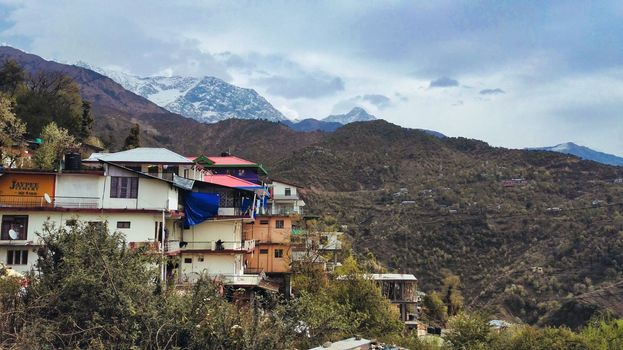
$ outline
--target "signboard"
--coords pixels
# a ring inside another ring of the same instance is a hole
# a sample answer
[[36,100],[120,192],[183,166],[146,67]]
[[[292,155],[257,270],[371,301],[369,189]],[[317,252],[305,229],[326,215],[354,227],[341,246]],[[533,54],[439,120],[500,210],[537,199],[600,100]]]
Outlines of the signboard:
[[20,174],[6,173],[0,177],[0,201],[8,200],[12,197],[33,197],[42,198],[46,192],[49,196],[53,197],[55,193],[55,175],[47,174]]

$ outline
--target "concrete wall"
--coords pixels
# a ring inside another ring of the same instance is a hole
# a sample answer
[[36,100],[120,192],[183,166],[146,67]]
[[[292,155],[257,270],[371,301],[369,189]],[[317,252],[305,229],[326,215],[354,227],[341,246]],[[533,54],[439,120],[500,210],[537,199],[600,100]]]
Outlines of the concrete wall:
[[[260,245],[256,246],[252,254],[245,254],[244,258],[248,268],[256,270],[261,270],[266,273],[284,273],[290,271],[290,245]],[[282,249],[283,251],[283,258],[275,258],[275,250]],[[261,254],[261,250],[267,250],[267,254]]]
[[[288,216],[258,216],[253,223],[244,224],[244,236],[246,240],[256,240],[260,242],[285,243],[289,242],[291,234],[292,224],[291,218]],[[277,220],[284,220],[284,228],[277,228],[276,225]],[[262,223],[268,221],[267,225]]]
[[220,240],[228,242],[231,241],[242,241],[242,225],[241,220],[221,221],[214,221],[208,220],[183,231],[183,240],[187,242],[207,242]]
[[298,197],[297,189],[295,186],[275,181],[272,182],[273,193],[272,191],[273,196],[285,196],[285,189],[290,187],[291,191],[291,196]]
[[[28,211],[3,211],[1,216],[8,215],[24,215],[28,216],[27,240],[13,241],[0,240],[0,261],[7,264],[7,250],[22,249],[28,249],[30,253],[27,265],[11,265],[17,271],[24,272],[30,270],[34,265],[36,261],[36,245],[41,243],[37,233],[43,234],[43,228],[46,221],[53,223],[56,227],[65,226],[68,220],[79,220],[83,222],[108,222],[109,230],[121,232],[125,235],[127,242],[143,242],[155,240],[155,222],[162,221],[161,213],[80,213]],[[130,228],[126,229],[117,229],[117,221],[130,221]]]
[[138,182],[138,194],[137,198],[110,198],[111,176],[138,177],[134,173],[114,167],[109,167],[108,173],[103,184],[103,208],[110,208],[147,209],[166,209],[173,210],[177,209],[178,201],[178,193],[176,188],[172,188],[171,185],[160,180],[143,177],[139,177]]
[[223,275],[228,276],[237,275],[241,275],[244,273],[242,261],[242,256],[239,254],[208,254],[182,253],[180,262],[181,274],[181,278],[183,282],[188,281],[194,282],[197,278],[203,274],[207,274],[212,276]]

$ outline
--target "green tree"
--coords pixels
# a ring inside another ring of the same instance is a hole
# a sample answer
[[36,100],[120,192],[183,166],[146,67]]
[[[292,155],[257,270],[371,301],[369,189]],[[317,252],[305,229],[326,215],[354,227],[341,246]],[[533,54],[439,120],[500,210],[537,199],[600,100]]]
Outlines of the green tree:
[[49,73],[40,71],[27,80],[27,89],[16,96],[16,102],[15,114],[27,123],[29,132],[33,135],[38,135],[46,125],[53,121],[59,126],[68,130],[73,135],[78,135],[80,132],[83,109],[82,101],[78,87],[70,77],[66,76],[59,72],[53,72]]
[[591,349],[598,350],[608,350],[623,349],[623,319],[614,319],[611,317],[603,317],[590,321],[587,327],[582,330],[581,335],[590,345]]
[[77,147],[76,141],[74,137],[70,135],[69,131],[56,125],[56,123],[52,122],[44,128],[41,136],[42,140],[42,144],[36,152],[33,159],[37,167],[41,169],[52,170],[61,159],[65,152],[73,148]]
[[423,298],[424,313],[428,321],[436,325],[444,325],[448,318],[447,307],[444,303],[439,296],[438,292],[432,292],[428,294]]
[[26,74],[21,66],[14,60],[6,60],[0,69],[0,91],[6,94],[11,97],[15,96],[23,86],[26,80]]
[[26,125],[19,119],[15,115],[12,110],[12,106],[11,99],[4,95],[0,94],[0,163],[11,167],[21,157],[22,151],[25,146],[23,136],[26,131]]
[[94,121],[93,117],[91,114],[91,106],[90,102],[86,101],[82,101],[82,111],[80,128],[79,137],[81,141],[88,139],[91,134],[92,129],[92,125]]
[[461,311],[463,307],[464,299],[460,291],[460,279],[457,275],[447,272],[442,282],[443,285],[442,290],[443,300],[447,307],[447,312],[448,316],[453,316],[457,314]]
[[126,138],[124,144],[123,150],[127,150],[136,148],[140,147],[140,128],[139,124],[134,124],[134,125],[130,130],[129,134]]
[[445,339],[452,345],[452,349],[461,350],[489,349],[488,345],[490,338],[491,328],[488,324],[487,319],[481,315],[475,314],[468,314],[462,313],[450,318],[448,325],[448,330]]

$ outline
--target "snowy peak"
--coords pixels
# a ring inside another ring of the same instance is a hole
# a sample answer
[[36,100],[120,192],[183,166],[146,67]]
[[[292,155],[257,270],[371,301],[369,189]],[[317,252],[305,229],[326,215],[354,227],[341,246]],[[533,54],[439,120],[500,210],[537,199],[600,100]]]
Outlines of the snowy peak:
[[567,143],[562,143],[555,146],[536,148],[531,148],[528,150],[539,150],[550,151],[573,155],[586,160],[589,160],[608,165],[623,166],[623,158],[610,154],[593,150],[587,147],[576,144],[572,142],[565,142]]
[[376,120],[377,118],[375,116],[368,113],[363,108],[359,107],[354,107],[351,111],[345,114],[331,115],[323,119],[323,121],[328,122],[337,122],[345,125],[346,124],[354,122]]
[[252,89],[241,88],[214,77],[194,77],[170,76],[139,77],[117,71],[94,67],[83,62],[77,62],[77,66],[87,68],[109,77],[127,89],[139,95],[172,112],[206,123],[212,123],[231,118],[248,119],[264,119],[272,121],[283,121],[287,119],[277,110],[264,98]]

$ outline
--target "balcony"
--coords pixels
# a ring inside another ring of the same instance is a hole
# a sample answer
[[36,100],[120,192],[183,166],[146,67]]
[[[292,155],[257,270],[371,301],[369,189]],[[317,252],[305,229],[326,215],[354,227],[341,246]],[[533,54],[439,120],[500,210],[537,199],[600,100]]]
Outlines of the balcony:
[[248,252],[252,251],[255,247],[255,240],[246,240],[244,241],[199,241],[189,242],[181,249],[184,251],[193,251],[226,252]]
[[100,208],[101,199],[97,197],[77,197],[55,196],[50,196],[50,200],[49,204],[43,196],[24,196],[0,195],[0,207],[7,208],[13,207],[18,208],[96,208]]
[[170,255],[176,255],[180,253],[181,251],[180,245],[180,241],[178,240],[167,240],[169,241],[165,241],[165,254]]
[[[250,286],[257,286],[262,280],[262,275],[256,274],[245,274],[241,275],[237,274],[208,274],[203,276],[215,281],[221,281],[227,285]],[[202,275],[196,272],[192,272],[179,278],[180,279],[176,283],[178,287],[183,287],[190,286],[196,283],[200,279]]]
[[273,200],[279,200],[296,201],[300,199],[298,195],[294,194],[295,195],[275,194],[272,197]]

